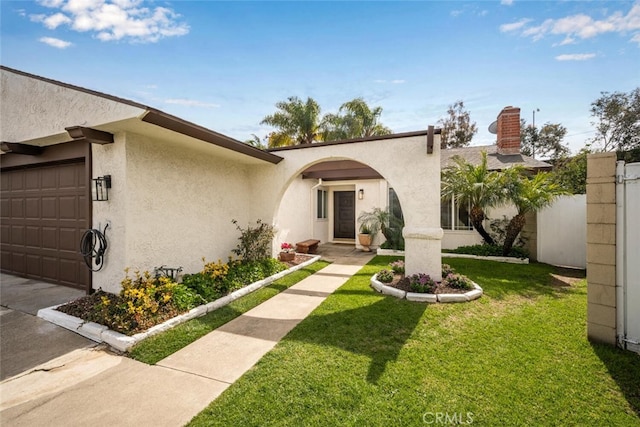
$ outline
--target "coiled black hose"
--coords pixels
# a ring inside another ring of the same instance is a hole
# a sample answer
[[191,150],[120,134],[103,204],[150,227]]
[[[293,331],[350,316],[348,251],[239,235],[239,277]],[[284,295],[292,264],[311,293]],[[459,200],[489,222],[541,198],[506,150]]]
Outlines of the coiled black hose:
[[[98,229],[88,229],[83,235],[81,241],[81,253],[87,266],[94,272],[100,271],[104,265],[104,255],[107,249],[107,242],[105,234],[109,224],[107,224],[102,232]],[[93,268],[95,258],[95,263],[96,269]]]

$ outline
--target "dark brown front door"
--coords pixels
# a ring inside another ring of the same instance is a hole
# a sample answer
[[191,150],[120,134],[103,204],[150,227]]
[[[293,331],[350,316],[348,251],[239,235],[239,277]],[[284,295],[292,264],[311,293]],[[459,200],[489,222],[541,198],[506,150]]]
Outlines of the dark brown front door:
[[87,180],[84,160],[68,163],[47,165],[3,171],[1,178],[1,268],[4,272],[51,282],[84,290],[88,289],[90,281],[90,273],[79,253],[80,241],[83,233],[89,226],[87,215]]
[[342,238],[355,239],[355,191],[339,191],[334,193],[334,238]]

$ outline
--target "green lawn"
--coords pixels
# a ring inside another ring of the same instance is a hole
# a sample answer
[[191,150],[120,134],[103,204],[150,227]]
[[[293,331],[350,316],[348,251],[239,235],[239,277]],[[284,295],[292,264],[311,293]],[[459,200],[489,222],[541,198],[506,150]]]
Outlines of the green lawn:
[[306,426],[348,425],[359,426],[442,425],[447,419],[482,425],[583,425],[640,426],[640,357],[632,353],[589,343],[586,339],[586,285],[583,281],[571,287],[553,287],[548,284],[553,267],[541,264],[517,265],[462,259],[443,260],[482,286],[486,293],[480,300],[464,304],[425,305],[376,294],[369,287],[369,277],[394,258],[376,257],[295,328],[265,357],[192,421],[193,426],[263,426],[267,425]]
[[328,265],[326,261],[320,260],[304,268],[289,274],[267,286],[238,299],[227,305],[198,318],[191,320],[165,332],[146,339],[132,349],[129,356],[139,361],[150,364],[154,364],[210,332],[253,308]]

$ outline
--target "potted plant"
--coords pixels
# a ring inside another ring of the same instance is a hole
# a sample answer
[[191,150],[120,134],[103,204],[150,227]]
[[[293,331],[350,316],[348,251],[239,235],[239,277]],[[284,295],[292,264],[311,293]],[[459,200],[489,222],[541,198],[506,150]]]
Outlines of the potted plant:
[[386,240],[382,245],[391,249],[400,250],[404,250],[404,239],[402,235],[402,230],[404,226],[404,222],[402,218],[398,218],[386,209],[376,208],[369,212],[363,212],[359,215],[358,220],[362,226],[367,226],[371,231],[372,237],[372,241],[379,230],[384,235]]
[[285,242],[281,244],[281,251],[279,255],[280,262],[281,261],[293,261],[295,257],[295,250],[294,246],[290,243]]
[[368,252],[370,251],[370,246],[375,235],[371,227],[366,223],[362,223],[360,226],[358,237],[360,245],[363,247],[363,251]]

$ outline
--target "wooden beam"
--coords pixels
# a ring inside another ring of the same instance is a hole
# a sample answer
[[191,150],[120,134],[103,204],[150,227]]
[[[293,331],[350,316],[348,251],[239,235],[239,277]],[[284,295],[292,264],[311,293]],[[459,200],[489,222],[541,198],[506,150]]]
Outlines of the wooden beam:
[[65,129],[73,139],[83,139],[90,143],[103,145],[114,143],[113,134],[106,132],[85,127],[78,126],[74,126],[65,128]]
[[41,154],[44,148],[39,146],[35,146],[21,143],[7,142],[1,142],[1,150],[7,153],[10,153],[26,155],[33,155],[33,156]]
[[431,154],[433,153],[434,143],[434,128],[433,124],[428,126],[427,141],[427,154]]

